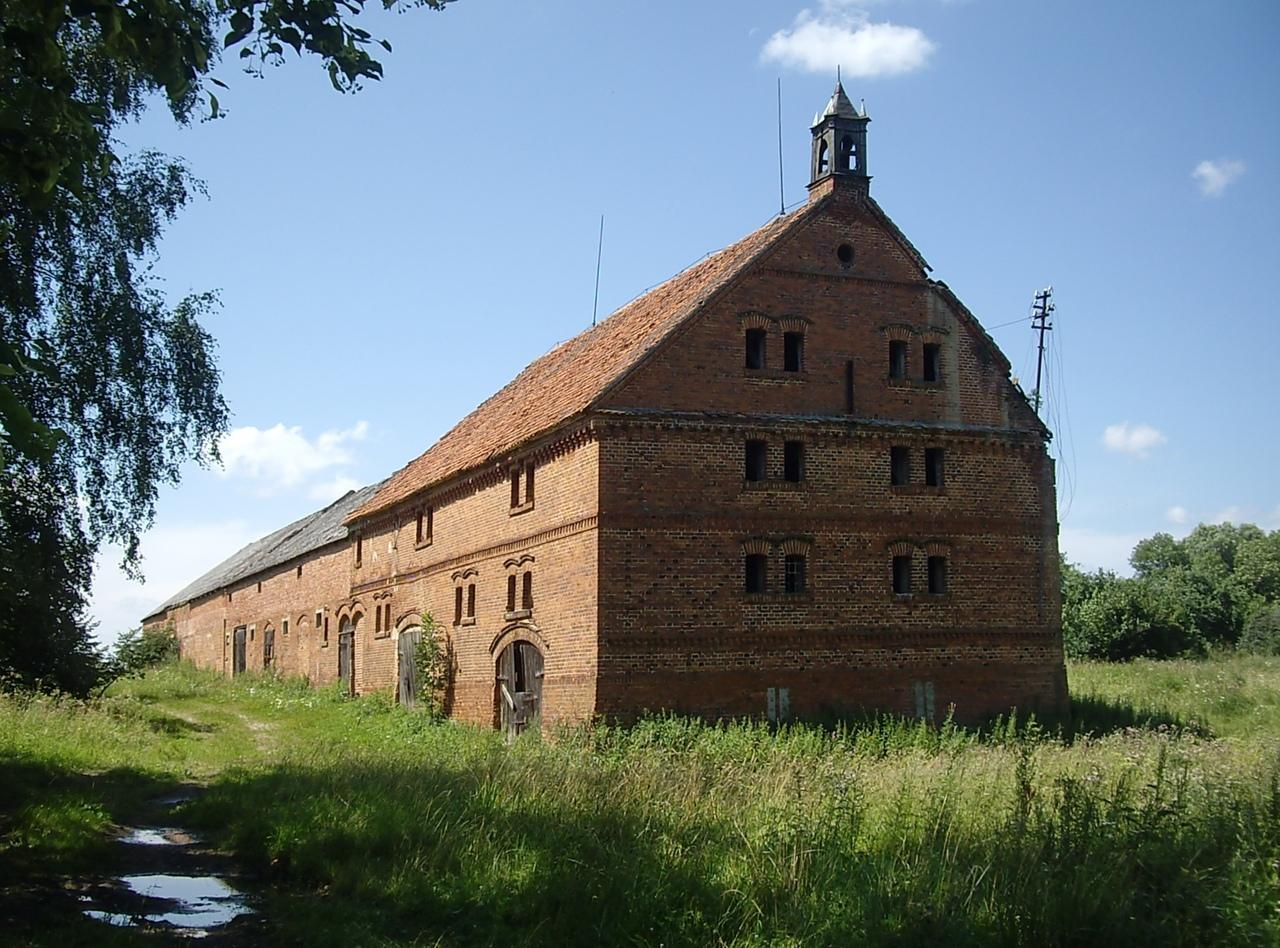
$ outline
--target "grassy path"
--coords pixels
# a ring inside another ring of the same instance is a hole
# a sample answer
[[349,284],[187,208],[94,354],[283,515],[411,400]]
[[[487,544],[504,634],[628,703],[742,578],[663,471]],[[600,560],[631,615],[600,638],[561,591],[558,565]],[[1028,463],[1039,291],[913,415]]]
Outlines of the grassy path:
[[836,945],[1279,944],[1280,925],[1280,661],[1233,657],[1201,662],[1072,666],[1078,718],[1061,734],[1006,724],[985,734],[884,720],[831,733],[812,728],[711,727],[671,718],[623,730],[601,728],[506,747],[496,735],[408,714],[376,696],[354,702],[289,683],[247,680],[229,683],[179,667],[121,684],[101,703],[0,698],[0,777],[8,793],[0,802],[0,924],[25,944],[155,943],[47,907],[50,893],[110,866],[113,828],[152,818],[147,803],[184,784],[206,788],[174,817],[229,853],[252,881],[262,915],[236,937],[272,944],[773,944]]

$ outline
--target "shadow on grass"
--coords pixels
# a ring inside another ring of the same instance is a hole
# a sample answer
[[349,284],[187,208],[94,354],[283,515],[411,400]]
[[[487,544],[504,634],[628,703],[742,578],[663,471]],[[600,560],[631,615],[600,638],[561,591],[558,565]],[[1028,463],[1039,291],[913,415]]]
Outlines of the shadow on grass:
[[711,856],[734,845],[703,823],[636,813],[612,800],[603,780],[567,800],[545,790],[526,794],[503,779],[537,779],[538,768],[447,770],[426,761],[414,765],[361,763],[349,766],[314,768],[288,765],[230,775],[183,811],[186,819],[235,849],[258,872],[278,879],[260,892],[281,941],[309,944],[400,943],[597,945],[650,942],[709,943],[733,910],[715,879]]
[[22,757],[0,757],[0,871],[0,931],[6,944],[57,944],[61,946],[133,943],[128,935],[81,917],[73,883],[77,880],[100,874],[111,859],[111,825],[131,822],[147,811],[151,801],[165,792],[172,793],[180,784],[125,767],[88,775]]
[[1073,696],[1070,716],[1060,722],[1062,737],[1068,740],[1083,737],[1098,737],[1131,730],[1154,731],[1178,731],[1204,738],[1214,737],[1211,730],[1205,723],[1186,720],[1174,713],[1163,709],[1141,708],[1125,701],[1090,694]]

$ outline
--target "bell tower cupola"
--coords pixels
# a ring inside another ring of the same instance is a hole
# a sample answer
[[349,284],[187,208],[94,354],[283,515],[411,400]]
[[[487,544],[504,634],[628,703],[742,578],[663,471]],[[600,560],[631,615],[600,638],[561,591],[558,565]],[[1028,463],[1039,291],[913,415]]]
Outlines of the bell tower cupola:
[[863,194],[868,193],[870,177],[868,173],[866,149],[867,127],[870,120],[863,107],[861,112],[851,103],[839,79],[834,91],[824,109],[815,116],[811,129],[812,137],[811,179],[808,187],[813,196],[826,193],[834,188],[851,189]]

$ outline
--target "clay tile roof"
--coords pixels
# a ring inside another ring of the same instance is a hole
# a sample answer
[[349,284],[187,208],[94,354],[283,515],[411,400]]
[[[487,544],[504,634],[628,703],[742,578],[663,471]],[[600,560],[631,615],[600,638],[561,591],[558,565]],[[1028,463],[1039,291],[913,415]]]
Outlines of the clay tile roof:
[[626,305],[596,325],[561,344],[526,367],[515,379],[480,405],[424,453],[389,478],[375,496],[348,516],[348,523],[379,513],[450,477],[501,459],[507,452],[584,411],[698,309],[795,224],[811,215],[822,202],[814,202],[791,214],[778,217],[736,243],[700,261]]
[[247,545],[148,613],[144,621],[163,614],[168,610],[285,563],[348,536],[345,520],[352,510],[371,499],[381,485],[374,484],[347,493],[334,502]]

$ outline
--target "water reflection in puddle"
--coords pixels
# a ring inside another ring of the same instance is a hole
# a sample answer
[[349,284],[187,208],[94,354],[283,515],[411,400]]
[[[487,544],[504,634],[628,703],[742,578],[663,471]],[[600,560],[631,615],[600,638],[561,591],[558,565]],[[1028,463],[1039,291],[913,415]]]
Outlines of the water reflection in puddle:
[[196,937],[202,937],[209,929],[224,925],[238,917],[252,911],[245,903],[244,896],[221,879],[213,876],[196,876],[164,874],[125,875],[119,880],[134,894],[148,900],[159,900],[166,903],[160,911],[141,910],[136,915],[85,909],[86,916],[118,926],[133,927],[146,923],[170,925]]
[[144,827],[133,829],[130,833],[119,840],[123,843],[131,845],[156,846],[184,846],[192,844],[195,840],[192,836],[179,829],[168,827]]

